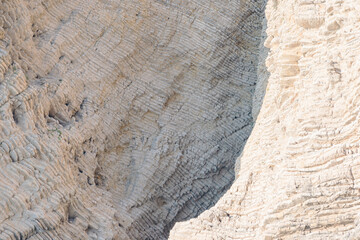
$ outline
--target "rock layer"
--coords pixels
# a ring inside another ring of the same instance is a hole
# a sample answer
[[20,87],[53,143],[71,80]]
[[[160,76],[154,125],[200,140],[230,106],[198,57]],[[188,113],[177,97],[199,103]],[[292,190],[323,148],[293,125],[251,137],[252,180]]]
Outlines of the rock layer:
[[192,220],[176,224],[170,235],[170,239],[347,239],[359,239],[360,234],[359,221],[360,178],[359,145],[359,112],[360,62],[359,58],[360,40],[360,2],[355,0],[298,1],[274,0],[268,2],[266,12],[268,37],[264,45],[270,49],[266,64],[270,74],[263,104],[252,133],[241,156],[237,161],[236,180],[230,189],[214,207]]
[[[234,159],[239,155],[252,128],[253,120],[252,101],[258,74],[257,66],[264,5],[262,1],[200,1],[66,0],[3,0],[0,4],[0,134],[1,138],[0,153],[0,239],[164,239],[174,223],[194,217],[214,204],[233,181]],[[261,99],[264,84],[256,92],[257,99]],[[260,100],[255,100],[258,108]]]

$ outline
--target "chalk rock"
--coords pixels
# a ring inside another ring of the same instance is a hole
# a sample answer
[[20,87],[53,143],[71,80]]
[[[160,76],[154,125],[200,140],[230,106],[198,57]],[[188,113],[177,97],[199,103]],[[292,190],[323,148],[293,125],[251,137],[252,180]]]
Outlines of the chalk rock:
[[[359,201],[360,197],[359,124],[360,54],[360,18],[359,11],[360,2],[355,0],[329,1],[274,1],[267,2],[266,13],[266,28],[267,38],[264,43],[269,49],[266,66],[270,73],[269,79],[262,79],[266,74],[259,75],[259,82],[267,83],[265,96],[253,130],[241,155],[237,160],[236,179],[231,187],[213,208],[202,213],[198,218],[176,224],[170,234],[170,239],[326,239],[359,239]],[[259,52],[265,54],[266,49]]]

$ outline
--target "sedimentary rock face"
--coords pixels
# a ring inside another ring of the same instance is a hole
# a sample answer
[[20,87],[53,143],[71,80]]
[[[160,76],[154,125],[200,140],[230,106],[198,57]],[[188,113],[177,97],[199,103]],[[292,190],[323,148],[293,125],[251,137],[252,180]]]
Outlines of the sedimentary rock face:
[[[239,155],[252,128],[252,98],[257,78],[258,48],[261,38],[264,3],[260,1],[156,1],[110,0],[106,1],[84,0],[5,0],[0,2],[0,96],[1,135],[0,224],[0,239],[164,239],[175,222],[195,217],[217,201],[233,180],[234,159]],[[261,90],[257,95],[261,100]]]
[[241,166],[236,173],[237,179],[230,189],[215,206],[195,219],[182,223],[177,223],[171,233],[169,239],[358,239],[360,235],[359,226],[359,162],[358,158],[359,146],[358,123],[360,74],[360,62],[358,56],[360,47],[359,34],[359,1],[343,0],[345,1],[301,2],[300,12],[292,12],[294,1],[280,1],[276,4],[269,2],[266,9],[268,38],[265,43],[270,49],[266,64],[270,74],[262,107],[251,135],[240,158]]

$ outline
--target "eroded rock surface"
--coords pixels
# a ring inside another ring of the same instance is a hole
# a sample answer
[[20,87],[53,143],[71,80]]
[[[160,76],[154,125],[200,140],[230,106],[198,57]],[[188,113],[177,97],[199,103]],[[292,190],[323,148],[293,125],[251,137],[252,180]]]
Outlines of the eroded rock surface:
[[192,220],[176,224],[170,235],[170,239],[347,239],[360,239],[359,214],[360,184],[359,137],[360,45],[360,2],[356,0],[282,1],[273,0],[268,2],[266,11],[268,36],[265,44],[270,50],[266,65],[270,75],[263,103],[252,133],[241,156],[237,161],[236,180],[230,189],[214,207]]
[[[196,216],[214,204],[233,181],[234,159],[239,155],[252,128],[253,120],[259,109],[258,99],[256,113],[252,113],[252,100],[258,73],[258,56],[263,18],[264,3],[260,1],[221,1],[199,0],[195,1],[107,0],[1,0],[0,5],[0,175],[0,239],[163,239],[176,221],[182,221]],[[326,35],[319,35],[319,44],[336,44],[339,39],[329,43],[321,39],[329,39],[337,33],[333,31]],[[264,110],[261,115],[268,128],[262,128],[262,132],[272,132],[272,126],[280,129],[280,125],[267,123]],[[294,87],[289,87],[290,97],[273,106],[286,106],[291,98],[296,96]],[[271,145],[261,144],[263,151],[278,149],[278,143],[272,139]],[[248,179],[250,166],[245,165],[235,188],[242,179]],[[254,160],[246,160],[247,164],[259,164],[266,154]],[[332,71],[337,71],[339,62],[334,54]],[[340,31],[345,31],[344,25],[349,17],[339,21]],[[306,89],[319,90],[311,87],[314,83],[310,77]],[[264,83],[256,95],[260,100]],[[269,116],[273,121],[280,110]],[[305,88],[299,88],[299,94],[306,94]],[[317,49],[310,38],[309,45]],[[310,23],[300,19],[302,25]],[[254,173],[252,182],[258,178]]]

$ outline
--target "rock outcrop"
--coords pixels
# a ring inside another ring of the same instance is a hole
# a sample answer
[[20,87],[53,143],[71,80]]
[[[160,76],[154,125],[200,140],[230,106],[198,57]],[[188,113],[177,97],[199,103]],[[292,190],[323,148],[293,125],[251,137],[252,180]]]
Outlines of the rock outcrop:
[[171,227],[170,239],[360,239],[360,207],[359,116],[360,61],[359,57],[360,2],[355,0],[286,0],[252,1],[185,0],[181,1],[149,0],[1,0],[0,8],[0,239],[167,239]]
[[[181,1],[119,0],[1,0],[0,5],[0,208],[0,239],[165,239],[175,222],[192,218],[214,205],[234,180],[234,161],[240,154],[253,126],[253,119],[259,111],[267,74],[263,62],[266,50],[260,49],[265,1],[233,1],[185,0]],[[332,21],[320,18],[314,20],[323,33],[314,37],[300,26],[313,21],[300,19],[299,26],[292,25],[283,15],[282,4],[292,5],[285,0],[271,18],[282,20],[283,31],[276,30],[275,20],[270,20],[272,50],[284,48],[281,68],[274,67],[267,101],[254,135],[245,153],[241,173],[231,191],[223,198],[221,206],[227,206],[231,217],[242,207],[241,202],[257,213],[251,206],[258,204],[260,209],[268,209],[259,201],[249,201],[251,197],[261,199],[281,185],[281,179],[304,175],[300,190],[317,175],[316,171],[301,173],[307,167],[326,168],[328,182],[319,182],[330,194],[338,181],[344,183],[338,187],[346,191],[348,178],[357,174],[342,165],[351,148],[341,148],[344,141],[351,142],[349,133],[356,127],[356,116],[343,106],[356,107],[356,81],[351,81],[350,74],[340,75],[349,68],[339,57],[335,47],[327,57],[321,44],[332,47],[340,44],[347,47],[340,54],[357,55],[352,49],[356,39],[347,22],[354,19],[340,14],[347,9],[334,7]],[[334,143],[347,155],[330,161],[322,157],[323,165],[312,166],[313,160],[324,152],[325,146],[321,145],[311,153],[299,152],[299,148],[308,149],[314,142],[304,140],[319,133],[326,134],[319,137],[334,138]],[[296,140],[291,146],[294,152],[293,164],[299,163],[295,158],[305,158],[304,165],[282,174],[278,173],[288,162],[280,160],[288,156],[286,141],[290,133]],[[262,219],[260,215],[257,220],[253,218],[235,222],[243,229]],[[320,114],[340,114],[330,122],[318,123]],[[356,196],[354,190],[338,198],[350,209],[348,198]],[[306,110],[309,114],[295,127],[289,123]],[[340,167],[345,171],[341,178],[332,177],[330,169]],[[339,120],[348,115],[347,129],[337,130]],[[295,136],[303,125],[309,132],[300,139]],[[295,98],[313,103],[309,106],[296,101],[300,107],[291,107]],[[352,91],[340,96],[339,92],[345,83]],[[281,52],[271,53],[269,64],[279,58]],[[322,96],[316,94],[325,88],[328,100],[321,101]],[[271,231],[271,224],[280,222],[268,220],[264,232]],[[273,186],[268,187],[268,178],[262,177],[269,174],[273,176]],[[325,62],[332,62],[329,68],[317,68]],[[302,57],[301,48],[306,48],[310,56]],[[339,105],[339,112],[331,111],[331,104]],[[264,79],[255,90],[258,74]],[[309,34],[308,38],[297,38],[297,34]],[[314,82],[313,73],[323,77]],[[353,219],[355,213],[348,216],[346,223]],[[324,62],[313,55],[325,56]],[[335,35],[347,31],[341,39]],[[301,203],[305,197],[290,202]],[[293,43],[286,41],[285,36],[292,38]],[[282,74],[282,78],[276,78],[275,73]],[[173,235],[178,236],[179,225]],[[313,64],[312,59],[318,59],[319,63]],[[306,78],[298,80],[301,73]],[[329,76],[334,77],[330,85]]]
[[[286,1],[270,0],[267,5],[266,13],[267,25],[265,46],[271,49],[265,63],[270,74],[262,107],[251,135],[240,157],[237,161],[236,180],[230,189],[214,207],[192,220],[176,224],[170,235],[170,239],[355,239],[360,239],[360,203],[359,118],[360,61],[359,57],[360,45],[360,2],[355,0]],[[267,82],[259,76],[263,86]],[[267,75],[261,70],[263,76]]]

